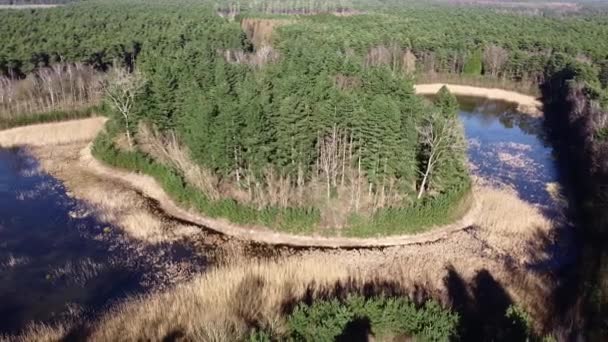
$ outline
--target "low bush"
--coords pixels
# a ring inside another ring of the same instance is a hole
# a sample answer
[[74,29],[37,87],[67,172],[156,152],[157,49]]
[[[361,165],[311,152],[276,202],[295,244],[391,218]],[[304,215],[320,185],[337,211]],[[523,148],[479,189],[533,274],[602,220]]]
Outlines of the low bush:
[[315,302],[311,305],[299,305],[288,319],[290,337],[297,341],[333,341],[337,339],[351,340],[353,338],[368,334],[380,339],[395,337],[415,337],[422,340],[435,341],[445,341],[455,336],[459,320],[458,315],[442,308],[435,302],[429,301],[419,308],[406,298],[400,297],[374,297],[367,299],[358,295],[347,297],[343,302],[336,299]]

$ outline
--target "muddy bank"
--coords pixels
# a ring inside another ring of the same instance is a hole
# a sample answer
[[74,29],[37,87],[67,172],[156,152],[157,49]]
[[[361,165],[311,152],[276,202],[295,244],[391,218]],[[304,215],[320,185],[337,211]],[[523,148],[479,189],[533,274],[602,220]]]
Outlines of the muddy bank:
[[501,89],[493,88],[484,88],[469,86],[438,83],[432,84],[418,84],[414,86],[417,94],[424,95],[432,95],[437,93],[443,86],[447,86],[450,91],[455,95],[460,96],[466,96],[486,98],[488,99],[516,103],[520,112],[535,116],[542,116],[542,102],[535,97]]

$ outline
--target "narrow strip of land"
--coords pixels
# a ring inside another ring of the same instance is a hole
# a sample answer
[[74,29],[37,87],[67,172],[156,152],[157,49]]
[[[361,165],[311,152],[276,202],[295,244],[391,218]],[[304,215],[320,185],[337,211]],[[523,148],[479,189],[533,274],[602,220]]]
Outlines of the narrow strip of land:
[[467,96],[478,97],[514,103],[518,105],[518,111],[534,116],[541,116],[543,106],[541,101],[533,96],[522,94],[517,92],[494,88],[483,88],[470,86],[439,83],[435,83],[431,84],[421,84],[415,85],[415,90],[417,94],[424,95],[432,95],[437,93],[443,86],[447,86],[452,94],[460,96]]

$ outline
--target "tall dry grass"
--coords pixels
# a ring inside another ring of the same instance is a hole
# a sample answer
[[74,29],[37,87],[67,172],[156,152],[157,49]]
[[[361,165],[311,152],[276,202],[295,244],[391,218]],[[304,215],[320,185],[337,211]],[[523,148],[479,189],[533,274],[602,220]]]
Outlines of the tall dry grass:
[[[348,270],[336,264],[327,264],[324,260],[313,259],[309,260],[291,260],[280,263],[259,263],[240,260],[226,268],[213,270],[189,283],[178,286],[169,292],[142,297],[118,307],[103,318],[90,337],[93,341],[161,340],[176,331],[186,340],[215,341],[236,341],[244,338],[254,322],[265,328],[280,332],[285,330],[283,306],[290,299],[303,297],[311,288],[319,290],[330,288],[338,281],[347,281],[349,277]],[[134,319],[125,320],[126,316]]]
[[[420,301],[432,297],[448,304],[465,299],[451,297],[447,281],[448,273],[453,271],[461,278],[469,296],[482,285],[475,283],[480,273],[487,272],[514,302],[522,307],[540,322],[551,315],[551,282],[531,271],[523,263],[532,251],[518,248],[536,238],[535,228],[549,229],[549,223],[537,209],[518,199],[515,193],[503,189],[480,189],[478,194],[484,210],[478,221],[478,227],[470,231],[460,231],[443,241],[406,247],[393,247],[382,250],[310,251],[278,261],[254,261],[243,255],[239,249],[226,249],[218,259],[224,261],[221,266],[166,291],[133,298],[109,311],[91,325],[89,341],[104,341],[161,340],[175,335],[184,340],[211,341],[234,341],[244,339],[253,327],[268,329],[280,334],[287,328],[285,312],[295,303],[303,299],[312,300],[342,292],[388,291]],[[68,332],[70,325],[60,325],[56,330],[43,326],[26,330],[23,340],[51,340]],[[505,256],[516,263],[507,262]]]
[[211,172],[194,163],[190,157],[190,153],[186,147],[181,144],[173,133],[163,135],[153,128],[145,124],[140,124],[138,127],[137,142],[142,151],[152,156],[162,163],[172,166],[181,171],[186,181],[205,193],[205,195],[214,200],[220,197],[218,186],[219,181]]

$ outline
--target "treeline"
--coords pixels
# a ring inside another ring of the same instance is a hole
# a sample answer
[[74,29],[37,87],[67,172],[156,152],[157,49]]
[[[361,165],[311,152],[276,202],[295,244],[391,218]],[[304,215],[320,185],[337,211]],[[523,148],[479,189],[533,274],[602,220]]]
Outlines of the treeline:
[[592,340],[604,340],[608,335],[608,328],[602,318],[608,316],[608,248],[608,102],[605,91],[606,83],[605,72],[599,74],[594,68],[563,56],[551,62],[551,77],[543,86],[543,96],[546,107],[546,122],[560,157],[561,162],[566,165],[571,181],[575,183],[573,195],[583,247],[579,259],[580,266],[572,277],[577,281],[565,285],[565,291],[576,291],[580,295],[574,299],[583,299],[574,306],[568,318],[585,317],[585,325],[580,328],[579,335],[584,333]]
[[[383,222],[394,222],[388,216],[403,218],[403,213],[379,214],[382,209],[405,209],[405,214],[440,197],[445,208],[460,201],[469,184],[462,144],[462,131],[457,124],[455,100],[446,92],[436,107],[414,96],[411,78],[404,74],[397,74],[381,63],[362,63],[323,44],[322,38],[304,45],[302,40],[271,35],[276,56],[254,63],[230,56],[252,55],[260,52],[237,23],[225,20],[203,5],[128,5],[91,3],[43,11],[0,13],[7,43],[2,48],[4,73],[15,80],[32,71],[65,61],[80,60],[98,70],[107,72],[113,66],[142,75],[145,82],[131,93],[134,106],[116,106],[116,122],[128,131],[127,140],[141,141],[144,136],[137,134],[141,122],[157,129],[156,140],[174,135],[207,179],[201,182],[208,198],[227,199],[261,210],[268,208],[321,208],[320,221],[312,225],[333,228],[347,226],[354,222],[373,222],[375,214],[381,215]],[[447,220],[453,217],[443,210],[436,214]],[[108,81],[126,85],[128,77]]]
[[331,16],[318,16],[301,19],[298,24],[280,28],[282,42],[300,38],[304,44],[324,38],[326,44],[343,53],[353,54],[363,60],[378,56],[391,62],[395,67],[420,73],[457,73],[505,78],[517,81],[528,81],[539,85],[545,81],[545,69],[553,54],[562,53],[586,63],[601,65],[605,64],[608,47],[604,39],[608,34],[605,18],[594,17],[561,19],[551,18],[533,18],[510,14],[498,14],[491,11],[471,8],[425,7],[415,7],[405,12],[394,11],[391,15],[376,15],[372,14],[343,18]]
[[[414,95],[411,81],[402,74],[395,74],[383,65],[374,66],[362,64],[339,55],[319,42],[312,45],[301,45],[299,40],[286,41],[277,48],[281,59],[260,69],[227,60],[215,50],[200,45],[200,34],[195,41],[185,41],[182,49],[149,50],[137,65],[148,79],[137,107],[137,120],[152,123],[163,135],[175,132],[185,145],[196,162],[212,180],[204,182],[207,194],[216,193],[259,208],[322,207],[320,225],[328,227],[344,227],[359,213],[373,214],[384,208],[411,208],[423,194],[429,199],[457,192],[468,185],[463,149],[455,150],[463,133],[454,125],[455,134],[434,130],[430,134],[446,134],[445,140],[454,144],[438,146],[431,140],[424,141],[418,130],[427,127],[439,129],[450,119],[454,122],[457,107],[448,100],[434,108]],[[432,149],[444,149],[441,160],[427,160]],[[445,114],[433,116],[433,123],[423,120],[428,114],[440,111]],[[243,40],[242,50],[252,49],[248,40]],[[447,92],[444,97],[453,99]]]
[[0,119],[9,119],[36,113],[59,111],[73,111],[100,104],[102,96],[101,86],[104,75],[100,72],[87,65],[77,64],[56,64],[50,67],[40,68],[30,74],[24,79],[14,79],[4,76],[0,76]]
[[164,4],[151,2],[147,4],[116,1],[77,4],[73,6],[29,11],[0,11],[0,39],[3,43],[0,47],[0,73],[12,78],[23,78],[27,74],[39,67],[47,67],[58,63],[81,62],[100,70],[104,71],[117,62],[130,68],[144,47],[161,46],[166,47],[179,45],[179,38],[188,39],[194,34],[199,33],[206,27],[210,30],[218,30],[209,35],[213,37],[213,49],[225,49],[240,47],[242,38],[238,25],[218,25],[218,18],[213,15],[210,7],[203,5]]

